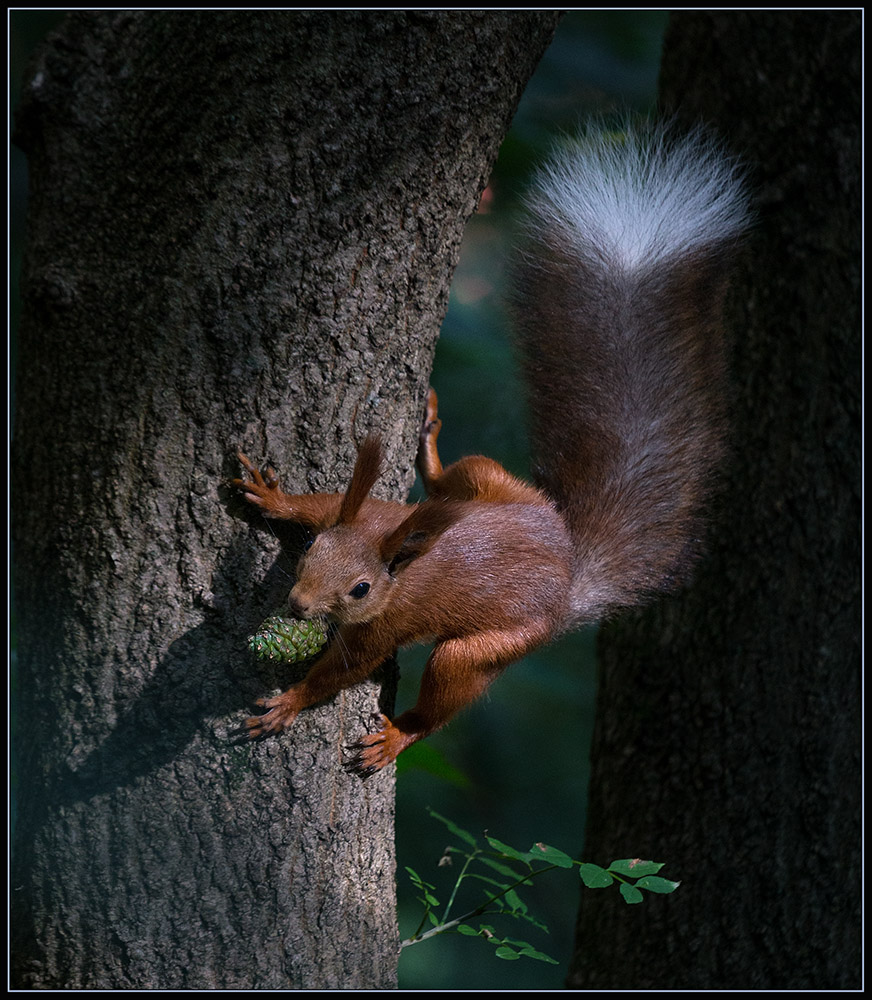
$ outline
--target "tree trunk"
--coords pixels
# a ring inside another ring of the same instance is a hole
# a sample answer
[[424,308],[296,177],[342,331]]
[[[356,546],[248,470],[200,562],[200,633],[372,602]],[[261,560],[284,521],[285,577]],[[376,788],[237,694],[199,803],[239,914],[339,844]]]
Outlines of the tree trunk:
[[846,989],[860,986],[860,328],[860,16],[853,12],[675,14],[668,34],[661,82],[665,104],[714,125],[750,165],[759,218],[734,299],[734,451],[708,559],[691,593],[605,631],[586,857],[622,858],[629,851],[669,863],[663,874],[683,881],[677,893],[628,908],[618,898],[584,892],[571,986],[591,988],[706,989]]
[[19,678],[17,742],[20,789],[13,888],[14,984],[37,989],[388,988],[394,985],[398,943],[394,912],[393,771],[363,782],[342,772],[343,746],[362,732],[380,699],[377,683],[364,684],[302,715],[289,733],[254,744],[229,738],[258,697],[293,680],[292,671],[266,670],[245,653],[246,636],[287,594],[298,534],[271,536],[224,484],[239,471],[235,449],[275,465],[291,491],[342,489],[361,439],[370,430],[383,434],[389,464],[380,495],[402,497],[408,488],[431,359],[465,220],[474,208],[523,84],[554,29],[553,14],[218,12],[73,13],[43,51],[28,80],[17,132],[31,163],[31,219],[22,280],[24,311],[17,390],[15,473]]

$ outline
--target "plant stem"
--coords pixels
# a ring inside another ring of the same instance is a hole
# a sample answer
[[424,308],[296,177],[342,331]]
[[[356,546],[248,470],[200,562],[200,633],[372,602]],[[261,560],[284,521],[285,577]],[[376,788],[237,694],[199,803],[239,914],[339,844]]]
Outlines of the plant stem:
[[[418,933],[423,925],[423,920],[416,932],[412,937],[401,942],[401,948],[409,946],[450,930],[460,924],[486,912],[490,905],[516,887],[525,883],[539,875],[559,867],[556,863],[531,871],[518,879],[513,883],[478,906],[460,917],[446,923],[442,923],[419,936]],[[478,851],[473,854],[467,856],[467,863],[459,876],[450,900],[445,912],[446,917],[455,896],[459,885],[470,862],[479,853],[483,853]]]
[[466,861],[456,881],[450,897],[446,906],[442,919],[443,923],[447,920],[447,918],[455,899],[461,883],[466,874],[468,868],[472,862],[481,852],[477,848],[471,853],[466,855]]

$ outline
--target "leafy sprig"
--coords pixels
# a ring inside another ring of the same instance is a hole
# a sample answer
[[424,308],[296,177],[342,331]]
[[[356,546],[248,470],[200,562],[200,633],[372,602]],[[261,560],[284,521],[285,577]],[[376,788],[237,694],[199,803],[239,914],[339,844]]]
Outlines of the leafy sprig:
[[[520,889],[547,872],[577,867],[584,886],[594,889],[618,884],[622,898],[628,905],[643,902],[646,892],[661,894],[673,892],[680,884],[657,875],[664,863],[634,859],[623,859],[611,862],[607,868],[591,863],[574,860],[562,851],[542,843],[534,844],[529,851],[521,851],[485,834],[486,848],[470,833],[434,811],[429,810],[431,816],[446,826],[449,831],[463,846],[448,845],[439,866],[453,864],[454,854],[463,861],[444,910],[438,915],[440,904],[434,885],[424,880],[412,867],[406,869],[425,910],[414,934],[401,943],[404,948],[444,933],[454,933],[482,938],[495,946],[495,956],[505,960],[516,960],[524,956],[557,965],[556,960],[524,941],[498,935],[492,924],[480,923],[475,927],[468,922],[485,915],[509,916],[527,922],[548,933],[547,927],[530,913],[519,893]],[[471,880],[484,885],[484,899],[457,918],[451,917],[462,884]]]

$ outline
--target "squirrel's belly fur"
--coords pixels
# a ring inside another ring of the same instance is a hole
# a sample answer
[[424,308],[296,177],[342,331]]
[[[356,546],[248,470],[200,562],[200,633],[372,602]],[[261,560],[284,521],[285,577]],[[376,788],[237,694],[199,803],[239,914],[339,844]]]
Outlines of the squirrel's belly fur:
[[271,469],[265,478],[243,457],[248,478],[234,481],[267,516],[299,521],[315,533],[314,543],[302,557],[288,603],[301,617],[328,616],[341,632],[301,683],[265,703],[266,714],[247,720],[248,733],[255,737],[287,727],[300,710],[367,676],[399,645],[435,637],[416,706],[355,745],[351,768],[371,774],[479,695],[502,668],[565,629],[598,619],[683,584],[700,551],[704,511],[723,452],[726,350],[722,316],[731,259],[749,219],[747,196],[736,165],[700,130],[684,136],[668,125],[591,134],[561,148],[535,180],[528,202],[527,246],[516,268],[514,308],[521,360],[527,387],[538,489],[512,476],[492,460],[474,455],[443,469],[436,446],[440,424],[432,389],[421,433],[418,464],[430,499],[415,507],[373,501],[368,495],[379,473],[382,452],[376,439],[364,441],[346,494],[291,496],[282,493]]

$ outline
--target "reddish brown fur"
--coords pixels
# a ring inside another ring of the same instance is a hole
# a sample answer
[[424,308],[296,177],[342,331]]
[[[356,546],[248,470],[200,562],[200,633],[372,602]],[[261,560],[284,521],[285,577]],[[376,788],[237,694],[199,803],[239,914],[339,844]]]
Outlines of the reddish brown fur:
[[[353,768],[367,774],[393,760],[403,748],[445,724],[458,710],[476,698],[505,666],[547,641],[566,624],[573,552],[564,524],[545,496],[484,457],[473,456],[443,470],[436,449],[436,395],[431,391],[418,460],[432,499],[414,507],[361,497],[364,483],[369,490],[380,460],[380,450],[371,442],[360,453],[345,504],[341,496],[301,497],[282,494],[273,472],[263,478],[243,456],[249,479],[234,481],[267,516],[300,520],[320,533],[301,560],[289,603],[296,614],[327,617],[340,626],[340,634],[301,682],[277,697],[262,701],[267,713],[246,721],[252,737],[278,731],[292,723],[299,711],[365,678],[399,647],[430,639],[437,643],[426,666],[417,705],[357,744]],[[370,587],[363,597],[355,598],[353,593],[364,582]]]

